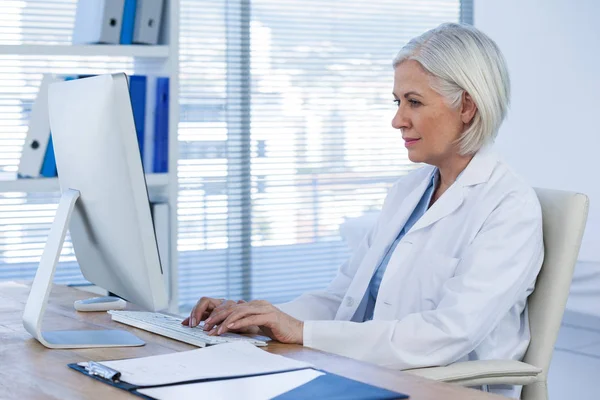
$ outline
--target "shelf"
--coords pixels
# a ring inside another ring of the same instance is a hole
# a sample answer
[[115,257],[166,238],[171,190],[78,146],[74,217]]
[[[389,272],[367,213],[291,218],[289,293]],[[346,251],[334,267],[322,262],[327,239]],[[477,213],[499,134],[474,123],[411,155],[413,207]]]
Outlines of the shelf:
[[0,45],[0,55],[17,55],[50,56],[111,56],[132,57],[155,58],[167,58],[169,55],[169,46],[163,45],[150,46],[146,45]]
[[[22,192],[26,193],[33,192],[59,192],[59,183],[57,178],[29,178],[27,179],[8,179],[0,180],[0,193],[17,192]],[[161,174],[147,174],[146,177],[147,186],[151,189],[165,187],[168,185],[168,174],[165,173]]]

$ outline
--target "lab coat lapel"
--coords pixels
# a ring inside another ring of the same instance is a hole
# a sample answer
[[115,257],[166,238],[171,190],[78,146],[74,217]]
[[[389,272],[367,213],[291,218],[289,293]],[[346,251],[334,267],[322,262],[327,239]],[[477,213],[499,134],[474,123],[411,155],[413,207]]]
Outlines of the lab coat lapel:
[[[388,249],[396,239],[401,230],[419,202],[428,186],[436,169],[431,166],[426,178],[416,185],[398,206],[389,223],[382,226],[382,230],[376,239],[380,245],[377,247],[376,262],[370,275],[374,274],[374,270],[379,264],[385,255]],[[405,190],[411,190],[408,186]]]
[[384,256],[386,251],[393,243],[401,230],[421,199],[431,180],[436,169],[432,167],[424,180],[419,183],[404,199],[398,207],[390,222],[383,227],[382,232],[379,238],[384,245],[380,250],[379,263]]
[[406,190],[412,190],[397,207],[391,216],[389,223],[382,224],[380,233],[375,237],[371,249],[364,259],[348,290],[347,294],[351,300],[353,307],[341,307],[336,315],[336,319],[341,320],[349,320],[357,311],[360,305],[364,303],[369,283],[376,269],[385,255],[388,249],[393,243],[423,195],[436,169],[431,167],[426,179],[418,183],[418,185],[412,189],[408,186]]
[[463,202],[463,195],[462,186],[454,184],[431,206],[415,224],[410,231],[411,233],[418,230],[426,227],[438,221],[458,209]]

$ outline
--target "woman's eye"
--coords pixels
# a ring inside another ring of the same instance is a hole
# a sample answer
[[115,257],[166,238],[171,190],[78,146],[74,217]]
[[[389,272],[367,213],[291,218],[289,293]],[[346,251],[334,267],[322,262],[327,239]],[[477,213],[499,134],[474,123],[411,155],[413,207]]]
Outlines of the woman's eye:
[[[423,104],[419,101],[414,99],[409,99],[408,102],[411,107],[417,107]],[[396,99],[392,101],[397,105],[395,106],[400,107],[401,101],[402,100]]]

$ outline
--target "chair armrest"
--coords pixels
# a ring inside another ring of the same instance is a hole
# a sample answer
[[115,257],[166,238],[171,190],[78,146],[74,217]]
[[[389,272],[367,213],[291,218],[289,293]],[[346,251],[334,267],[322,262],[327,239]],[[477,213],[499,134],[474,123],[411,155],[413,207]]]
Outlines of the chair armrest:
[[455,363],[447,366],[426,368],[407,370],[405,372],[438,381],[453,383],[463,386],[474,386],[492,384],[525,385],[538,381],[538,376],[542,373],[542,369],[519,361],[509,360],[477,360]]

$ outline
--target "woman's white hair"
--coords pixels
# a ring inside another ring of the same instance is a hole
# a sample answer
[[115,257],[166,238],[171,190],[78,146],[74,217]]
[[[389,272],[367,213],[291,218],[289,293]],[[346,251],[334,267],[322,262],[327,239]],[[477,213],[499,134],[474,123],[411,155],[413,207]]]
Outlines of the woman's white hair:
[[460,151],[463,155],[476,153],[483,146],[494,141],[502,122],[506,115],[510,99],[510,80],[505,60],[496,43],[486,35],[472,26],[453,23],[445,23],[413,39],[403,47],[393,61],[394,68],[406,60],[416,60],[432,77],[431,88],[446,98],[450,107],[460,107],[464,91],[470,95],[477,107],[477,111],[472,121],[459,139]]

